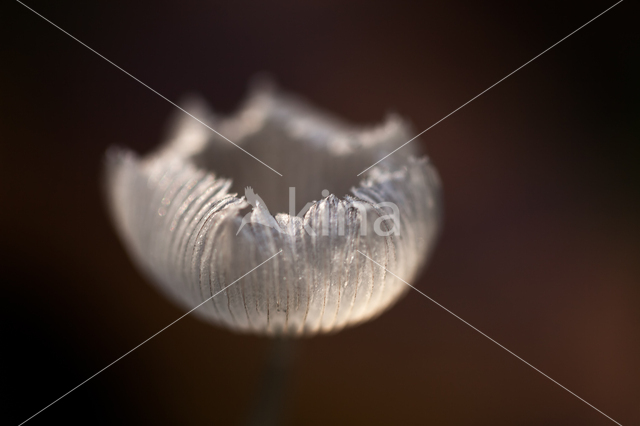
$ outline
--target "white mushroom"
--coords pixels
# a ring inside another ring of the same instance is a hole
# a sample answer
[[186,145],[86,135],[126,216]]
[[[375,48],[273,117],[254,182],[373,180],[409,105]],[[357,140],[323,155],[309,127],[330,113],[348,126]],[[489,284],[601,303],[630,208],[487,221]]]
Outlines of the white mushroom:
[[[379,126],[360,130],[315,110],[290,95],[262,89],[253,94],[235,117],[223,119],[213,116],[201,102],[191,102],[187,110],[283,175],[280,176],[184,113],[180,115],[168,140],[158,151],[141,158],[129,150],[112,148],[107,157],[107,193],[114,222],[134,262],[173,300],[189,309],[211,298],[194,312],[206,319],[236,331],[272,335],[297,336],[333,331],[371,319],[387,309],[407,291],[408,286],[363,256],[359,251],[411,283],[431,252],[440,227],[440,186],[437,174],[427,158],[417,158],[417,142],[408,145],[366,172],[363,179],[355,176],[412,137],[407,124],[394,115]],[[282,253],[216,296],[210,297],[282,249]],[[319,197],[306,211],[301,206]],[[244,190],[246,197],[236,195]]]

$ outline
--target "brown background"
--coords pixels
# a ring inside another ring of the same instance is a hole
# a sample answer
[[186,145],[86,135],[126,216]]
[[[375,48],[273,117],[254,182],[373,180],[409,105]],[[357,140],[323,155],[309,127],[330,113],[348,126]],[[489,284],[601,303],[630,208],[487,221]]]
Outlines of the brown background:
[[[446,228],[429,268],[416,286],[626,426],[640,423],[640,189],[638,32],[632,2],[626,1],[439,125],[421,138],[445,182]],[[0,79],[0,250],[2,297],[2,424],[17,424],[181,315],[181,311],[160,295],[132,266],[110,225],[101,198],[99,181],[104,150],[114,142],[144,152],[154,148],[175,108],[16,2],[3,2]],[[251,2],[48,2],[31,0],[27,4],[174,101],[190,91],[203,94],[219,112],[234,111],[254,73],[268,70],[282,86],[356,123],[378,122],[391,109],[411,119],[417,132],[426,128],[611,5],[613,1],[568,2],[381,2],[377,1]],[[302,341],[297,353],[286,414],[288,424],[581,425],[608,425],[610,421],[413,291],[393,309],[371,323],[336,334]],[[235,335],[188,317],[32,420],[29,424],[242,424],[255,391],[268,343],[267,339]]]

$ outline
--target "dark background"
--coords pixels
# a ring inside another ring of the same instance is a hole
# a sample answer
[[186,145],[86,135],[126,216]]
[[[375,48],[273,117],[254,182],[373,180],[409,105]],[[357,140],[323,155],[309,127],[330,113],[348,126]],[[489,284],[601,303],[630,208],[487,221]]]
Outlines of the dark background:
[[[421,137],[443,179],[446,211],[445,231],[428,270],[413,284],[624,425],[640,424],[640,129],[637,9],[627,0]],[[1,423],[15,426],[183,314],[161,295],[133,268],[111,226],[101,198],[100,179],[104,151],[115,143],[148,153],[160,140],[174,107],[21,5],[3,1],[0,82],[0,243],[2,308]],[[281,86],[355,123],[375,123],[393,110],[412,120],[417,134],[613,4],[613,1],[561,2],[520,2],[240,1],[50,2],[30,0],[27,4],[170,99],[195,91],[204,95],[218,112],[231,113],[244,96],[249,79],[259,71],[269,71]],[[286,415],[288,424],[581,425],[606,425],[612,422],[413,291],[394,308],[373,322],[332,335],[302,340],[296,355]],[[233,334],[189,316],[33,419],[29,424],[242,424],[254,396],[269,340]]]

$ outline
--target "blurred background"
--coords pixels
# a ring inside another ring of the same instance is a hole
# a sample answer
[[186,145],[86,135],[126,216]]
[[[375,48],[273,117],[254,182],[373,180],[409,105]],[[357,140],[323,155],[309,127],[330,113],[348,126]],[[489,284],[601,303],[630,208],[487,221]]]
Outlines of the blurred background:
[[[414,285],[624,425],[640,423],[640,185],[639,34],[632,3],[627,0],[425,134],[421,141],[441,174],[445,193],[445,229],[430,265]],[[0,422],[15,426],[183,314],[142,278],[126,255],[106,215],[100,184],[104,151],[115,143],[146,153],[159,143],[174,107],[18,3],[3,2],[0,56],[0,277],[3,300]],[[537,2],[228,1],[82,2],[28,0],[28,5],[173,101],[193,92],[202,94],[218,112],[231,113],[242,100],[251,77],[266,70],[286,89],[354,123],[377,123],[391,110],[409,118],[419,133],[613,4],[615,1]],[[606,425],[612,422],[415,292],[375,321],[331,335],[302,340],[296,349],[284,417],[286,425],[425,425]],[[269,343],[268,339],[232,334],[189,316],[30,421],[29,424],[244,424],[258,387]]]

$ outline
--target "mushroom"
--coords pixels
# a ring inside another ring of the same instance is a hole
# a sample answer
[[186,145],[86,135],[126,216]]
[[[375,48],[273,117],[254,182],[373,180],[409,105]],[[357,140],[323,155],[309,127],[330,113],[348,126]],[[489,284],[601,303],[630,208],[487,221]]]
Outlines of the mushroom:
[[[143,157],[123,148],[111,148],[107,154],[106,187],[113,222],[135,264],[172,300],[189,310],[201,304],[194,312],[202,318],[235,331],[286,337],[332,332],[372,319],[393,305],[409,288],[392,274],[411,282],[416,276],[432,251],[441,223],[440,179],[428,158],[418,154],[419,144],[410,144],[367,170],[362,178],[356,174],[384,157],[412,136],[407,122],[392,114],[379,126],[358,128],[317,110],[290,94],[264,87],[253,92],[236,115],[223,119],[212,114],[202,100],[192,99],[184,108],[221,134],[217,134],[184,113],[177,117],[166,142],[156,151]],[[248,274],[246,273],[273,256],[268,262]],[[379,263],[384,269],[370,261],[367,256]]]

